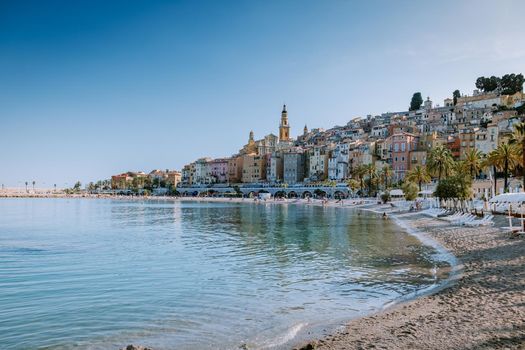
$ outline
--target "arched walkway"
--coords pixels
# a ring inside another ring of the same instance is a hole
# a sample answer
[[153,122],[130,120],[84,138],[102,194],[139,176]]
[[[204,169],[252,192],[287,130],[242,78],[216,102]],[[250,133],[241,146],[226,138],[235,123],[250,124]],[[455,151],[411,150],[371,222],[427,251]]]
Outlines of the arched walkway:
[[315,191],[314,189],[314,194],[316,197],[317,198],[323,198],[327,197],[327,193],[324,191],[320,189],[316,189]]
[[282,198],[286,197],[286,193],[283,191],[277,191],[276,193],[275,191],[274,197],[277,198]]
[[345,199],[347,196],[341,191],[335,191],[334,196],[335,199]]

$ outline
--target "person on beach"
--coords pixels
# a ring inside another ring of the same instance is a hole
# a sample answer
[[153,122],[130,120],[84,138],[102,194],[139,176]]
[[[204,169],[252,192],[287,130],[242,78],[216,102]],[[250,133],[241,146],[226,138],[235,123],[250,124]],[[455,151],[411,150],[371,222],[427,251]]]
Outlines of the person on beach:
[[387,219],[388,217],[386,213],[387,212],[383,212],[382,217],[383,219]]

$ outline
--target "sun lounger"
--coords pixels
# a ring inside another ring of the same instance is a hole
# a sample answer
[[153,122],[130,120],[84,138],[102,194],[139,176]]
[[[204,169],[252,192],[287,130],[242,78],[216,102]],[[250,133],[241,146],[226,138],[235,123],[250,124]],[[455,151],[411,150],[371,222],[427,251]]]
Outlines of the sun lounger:
[[474,227],[479,226],[490,226],[494,225],[493,218],[495,216],[491,215],[489,215],[479,220],[475,220],[465,223],[466,226],[470,226]]

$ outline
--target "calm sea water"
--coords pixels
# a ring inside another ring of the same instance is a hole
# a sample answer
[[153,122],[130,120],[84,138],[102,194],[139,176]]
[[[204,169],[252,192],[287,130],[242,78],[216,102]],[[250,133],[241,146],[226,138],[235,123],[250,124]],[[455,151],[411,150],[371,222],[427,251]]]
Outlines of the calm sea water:
[[295,341],[294,337],[320,325],[331,324],[373,311],[394,300],[423,290],[439,282],[437,271],[448,265],[442,256],[393,224],[376,216],[347,209],[289,205],[71,199],[1,199],[0,204],[0,343],[2,349],[116,349],[130,343],[147,345],[160,349],[235,349],[244,343],[250,348],[285,348]]

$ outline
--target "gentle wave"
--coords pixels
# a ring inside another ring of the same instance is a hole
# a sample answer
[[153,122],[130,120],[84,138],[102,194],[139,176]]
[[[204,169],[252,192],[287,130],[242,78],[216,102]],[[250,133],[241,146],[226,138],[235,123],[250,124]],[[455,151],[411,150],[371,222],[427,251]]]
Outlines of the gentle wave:
[[3,349],[38,348],[69,349],[104,349],[121,347],[128,343],[144,344],[159,349],[232,349],[244,343],[257,348],[281,348],[315,324],[328,320],[345,319],[380,308],[393,300],[425,290],[439,282],[441,266],[448,266],[439,249],[425,246],[395,225],[377,220],[375,216],[330,208],[294,205],[265,206],[253,204],[98,200],[20,199],[16,201],[0,200],[0,337]]

